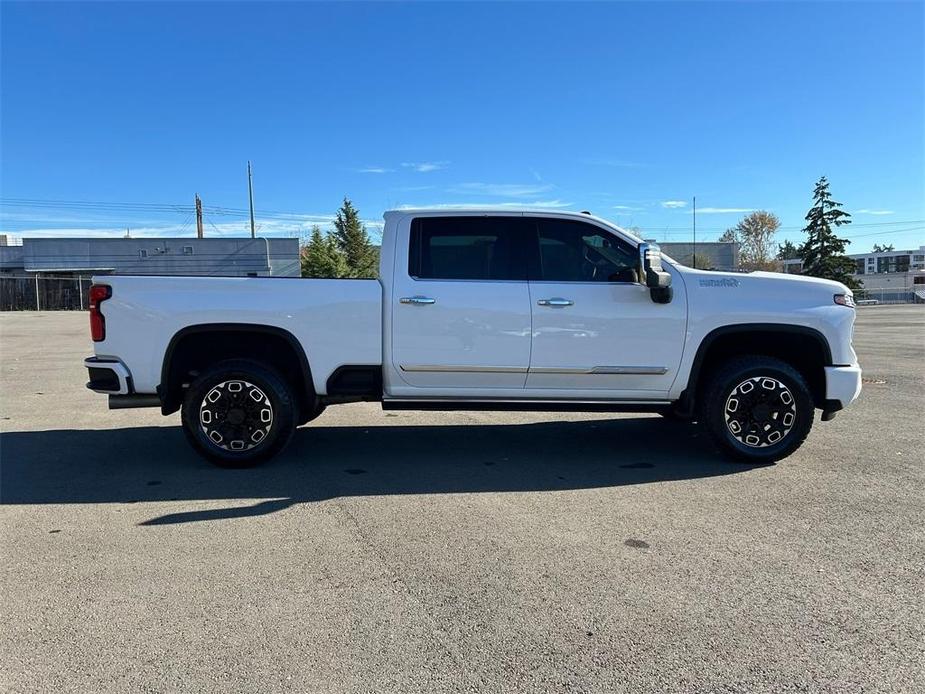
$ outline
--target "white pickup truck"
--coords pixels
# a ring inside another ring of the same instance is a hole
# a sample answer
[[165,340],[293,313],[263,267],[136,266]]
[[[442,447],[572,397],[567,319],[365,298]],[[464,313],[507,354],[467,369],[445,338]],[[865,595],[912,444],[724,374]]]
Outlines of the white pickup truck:
[[541,410],[658,412],[673,418],[698,418],[723,451],[738,460],[768,462],[790,455],[807,436],[818,408],[824,422],[859,396],[862,376],[851,342],[855,314],[853,296],[845,286],[832,281],[766,272],[735,273],[694,270],[661,255],[659,248],[602,219],[584,213],[427,209],[386,212],[379,280],[122,276],[100,276],[91,290],[90,320],[96,355],[86,360],[90,389],[109,395],[109,408],[156,406],[166,415],[179,410],[189,442],[208,459],[223,466],[240,467],[266,460],[284,448],[296,427],[317,417],[327,405],[364,400],[381,402],[383,409]]

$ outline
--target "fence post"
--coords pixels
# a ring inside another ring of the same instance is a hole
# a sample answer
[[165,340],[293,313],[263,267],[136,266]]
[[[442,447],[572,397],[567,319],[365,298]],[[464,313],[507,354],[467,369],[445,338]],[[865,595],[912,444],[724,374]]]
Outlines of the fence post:
[[77,280],[79,295],[80,306],[80,310],[83,310],[83,304],[82,281],[82,277],[78,275]]
[[41,310],[40,304],[39,293],[39,276],[36,272],[35,279],[35,286],[36,306],[36,310],[39,311]]

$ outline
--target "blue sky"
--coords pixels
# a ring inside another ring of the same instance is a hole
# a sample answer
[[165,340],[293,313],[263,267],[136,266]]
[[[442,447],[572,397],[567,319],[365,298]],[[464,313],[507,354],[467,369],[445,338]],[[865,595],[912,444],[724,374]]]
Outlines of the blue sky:
[[872,3],[356,4],[2,3],[1,231],[21,235],[119,234],[127,226],[137,235],[194,234],[190,212],[196,191],[206,206],[206,235],[247,234],[246,160],[252,159],[259,233],[292,235],[329,219],[345,194],[373,224],[392,206],[448,204],[524,204],[594,212],[661,241],[690,238],[690,199],[697,195],[699,239],[715,238],[750,209],[770,209],[782,219],[781,239],[799,240],[814,181],[827,174],[835,196],[853,215],[850,252],[866,251],[874,242],[907,247],[925,243],[925,3]]

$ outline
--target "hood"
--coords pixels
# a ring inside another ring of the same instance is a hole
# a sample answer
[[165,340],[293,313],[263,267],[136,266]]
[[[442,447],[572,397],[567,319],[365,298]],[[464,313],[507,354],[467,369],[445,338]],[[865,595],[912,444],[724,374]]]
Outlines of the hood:
[[832,304],[834,295],[853,293],[841,283],[830,280],[800,275],[758,271],[746,273],[707,271],[680,266],[679,270],[690,293],[716,299],[721,295],[728,300],[735,297],[755,299],[770,298],[793,306],[828,305]]
[[743,277],[752,277],[761,280],[776,282],[788,282],[803,286],[813,286],[826,289],[835,293],[853,293],[844,284],[831,280],[803,275],[784,273],[760,271],[755,271],[748,273],[743,273]]

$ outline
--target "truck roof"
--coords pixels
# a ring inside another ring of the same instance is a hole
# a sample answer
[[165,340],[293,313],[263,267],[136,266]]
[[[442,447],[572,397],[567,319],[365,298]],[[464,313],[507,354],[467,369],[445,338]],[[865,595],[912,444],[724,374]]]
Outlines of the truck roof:
[[494,215],[498,214],[513,216],[528,214],[586,221],[593,220],[611,228],[617,229],[627,236],[638,241],[643,241],[638,236],[609,220],[597,216],[585,211],[578,211],[525,206],[511,206],[507,205],[493,206],[437,206],[410,207],[394,209],[384,212],[384,217],[388,218],[393,216],[414,215],[443,216],[467,215],[471,216],[482,215]]
[[595,216],[590,213],[539,207],[502,205],[492,206],[480,206],[476,207],[463,205],[455,206],[436,205],[430,206],[400,208],[385,211],[384,215],[428,214],[433,215],[458,215],[500,214],[515,215],[528,213],[582,219]]

